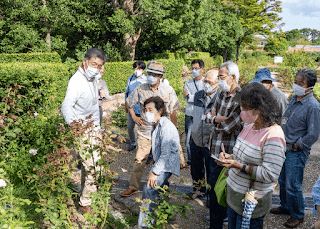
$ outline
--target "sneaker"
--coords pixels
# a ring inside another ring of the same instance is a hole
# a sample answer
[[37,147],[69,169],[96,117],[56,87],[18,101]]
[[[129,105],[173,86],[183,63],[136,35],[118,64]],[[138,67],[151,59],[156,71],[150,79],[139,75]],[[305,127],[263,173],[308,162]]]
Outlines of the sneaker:
[[208,215],[203,218],[208,222],[210,222],[210,215]]
[[126,197],[130,196],[136,193],[138,193],[138,190],[137,189],[133,189],[129,188],[125,190],[120,193],[121,196]]
[[130,151],[131,151],[135,149],[136,147],[136,145],[130,145],[129,149],[127,150]]

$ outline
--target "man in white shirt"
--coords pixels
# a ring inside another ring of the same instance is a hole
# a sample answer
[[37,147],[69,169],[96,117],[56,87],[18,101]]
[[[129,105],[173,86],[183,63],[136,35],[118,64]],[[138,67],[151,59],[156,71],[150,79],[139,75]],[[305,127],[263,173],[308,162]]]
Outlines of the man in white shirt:
[[191,133],[191,128],[193,116],[194,101],[194,97],[195,93],[199,91],[204,90],[203,76],[204,70],[204,63],[203,61],[199,59],[194,59],[191,64],[192,70],[192,76],[195,77],[191,79],[186,82],[184,88],[184,97],[187,103],[186,109],[185,112],[185,123],[186,143],[188,158],[188,162],[187,160],[188,165],[191,165],[190,139]]
[[[107,58],[105,54],[102,50],[95,48],[89,48],[87,51],[81,65],[76,73],[73,75],[69,81],[65,98],[61,108],[63,116],[67,124],[72,125],[72,122],[76,120],[85,120],[89,115],[93,115],[89,121],[93,121],[97,135],[100,128],[100,124],[98,96],[97,78],[96,78],[103,66]],[[93,152],[93,157],[87,158],[86,157],[87,152],[81,152],[80,155],[83,161],[82,172],[82,176],[85,171],[87,175],[85,179],[85,183],[81,185],[83,188],[79,203],[79,209],[86,213],[93,213],[93,211],[90,207],[91,203],[92,192],[96,192],[97,188],[93,185],[94,181],[92,174],[92,167],[98,167],[95,163],[99,160],[100,156],[97,150]],[[87,139],[90,139],[91,146],[97,144],[97,141],[89,136],[85,136],[81,141],[82,147],[88,147],[82,143]]]

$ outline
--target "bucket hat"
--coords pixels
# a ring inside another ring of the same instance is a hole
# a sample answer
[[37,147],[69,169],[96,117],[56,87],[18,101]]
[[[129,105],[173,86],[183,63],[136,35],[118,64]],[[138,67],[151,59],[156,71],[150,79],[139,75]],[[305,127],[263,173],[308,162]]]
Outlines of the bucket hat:
[[276,79],[272,78],[271,75],[270,69],[267,68],[263,68],[259,70],[255,73],[255,78],[249,82],[262,82],[260,81],[267,80],[276,81]]
[[146,71],[149,72],[157,74],[165,75],[164,68],[163,64],[160,62],[154,61],[150,61],[147,66],[147,67]]

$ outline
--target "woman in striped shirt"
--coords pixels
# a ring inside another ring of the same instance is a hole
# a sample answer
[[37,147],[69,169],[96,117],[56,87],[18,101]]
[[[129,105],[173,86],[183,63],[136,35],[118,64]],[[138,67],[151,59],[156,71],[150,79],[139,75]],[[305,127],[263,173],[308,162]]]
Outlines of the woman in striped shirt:
[[274,184],[278,180],[285,158],[285,137],[280,125],[281,121],[281,110],[275,99],[267,89],[261,83],[251,83],[242,89],[238,96],[241,107],[241,117],[242,121],[250,124],[244,128],[238,137],[235,145],[233,149],[233,155],[220,153],[219,158],[226,163],[216,162],[220,165],[230,169],[228,174],[227,183],[228,223],[230,229],[237,229],[241,227],[243,209],[242,204],[242,200],[249,188],[256,190],[255,197],[258,201],[256,208],[254,209],[250,223],[250,228],[263,228],[263,218],[270,210],[272,203],[272,195]]

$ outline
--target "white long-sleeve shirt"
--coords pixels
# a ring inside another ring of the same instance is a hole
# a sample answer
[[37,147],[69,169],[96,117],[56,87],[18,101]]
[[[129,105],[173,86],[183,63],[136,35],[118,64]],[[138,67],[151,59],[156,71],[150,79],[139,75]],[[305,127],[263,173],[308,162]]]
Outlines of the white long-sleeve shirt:
[[100,126],[99,108],[98,99],[98,94],[96,78],[92,81],[88,81],[84,73],[83,68],[79,67],[78,71],[73,75],[69,81],[67,90],[65,98],[62,104],[61,110],[66,123],[70,124],[72,121],[81,119],[86,120],[84,119],[92,113],[92,118],[91,118],[96,126]]
[[189,94],[188,95],[185,100],[186,100],[187,104],[185,112],[185,115],[192,116],[193,116],[194,101],[194,97],[195,93],[199,91],[204,90],[204,84],[203,82],[204,78],[201,78],[203,79],[197,81],[193,78],[192,78],[185,83],[184,89],[188,91]]

